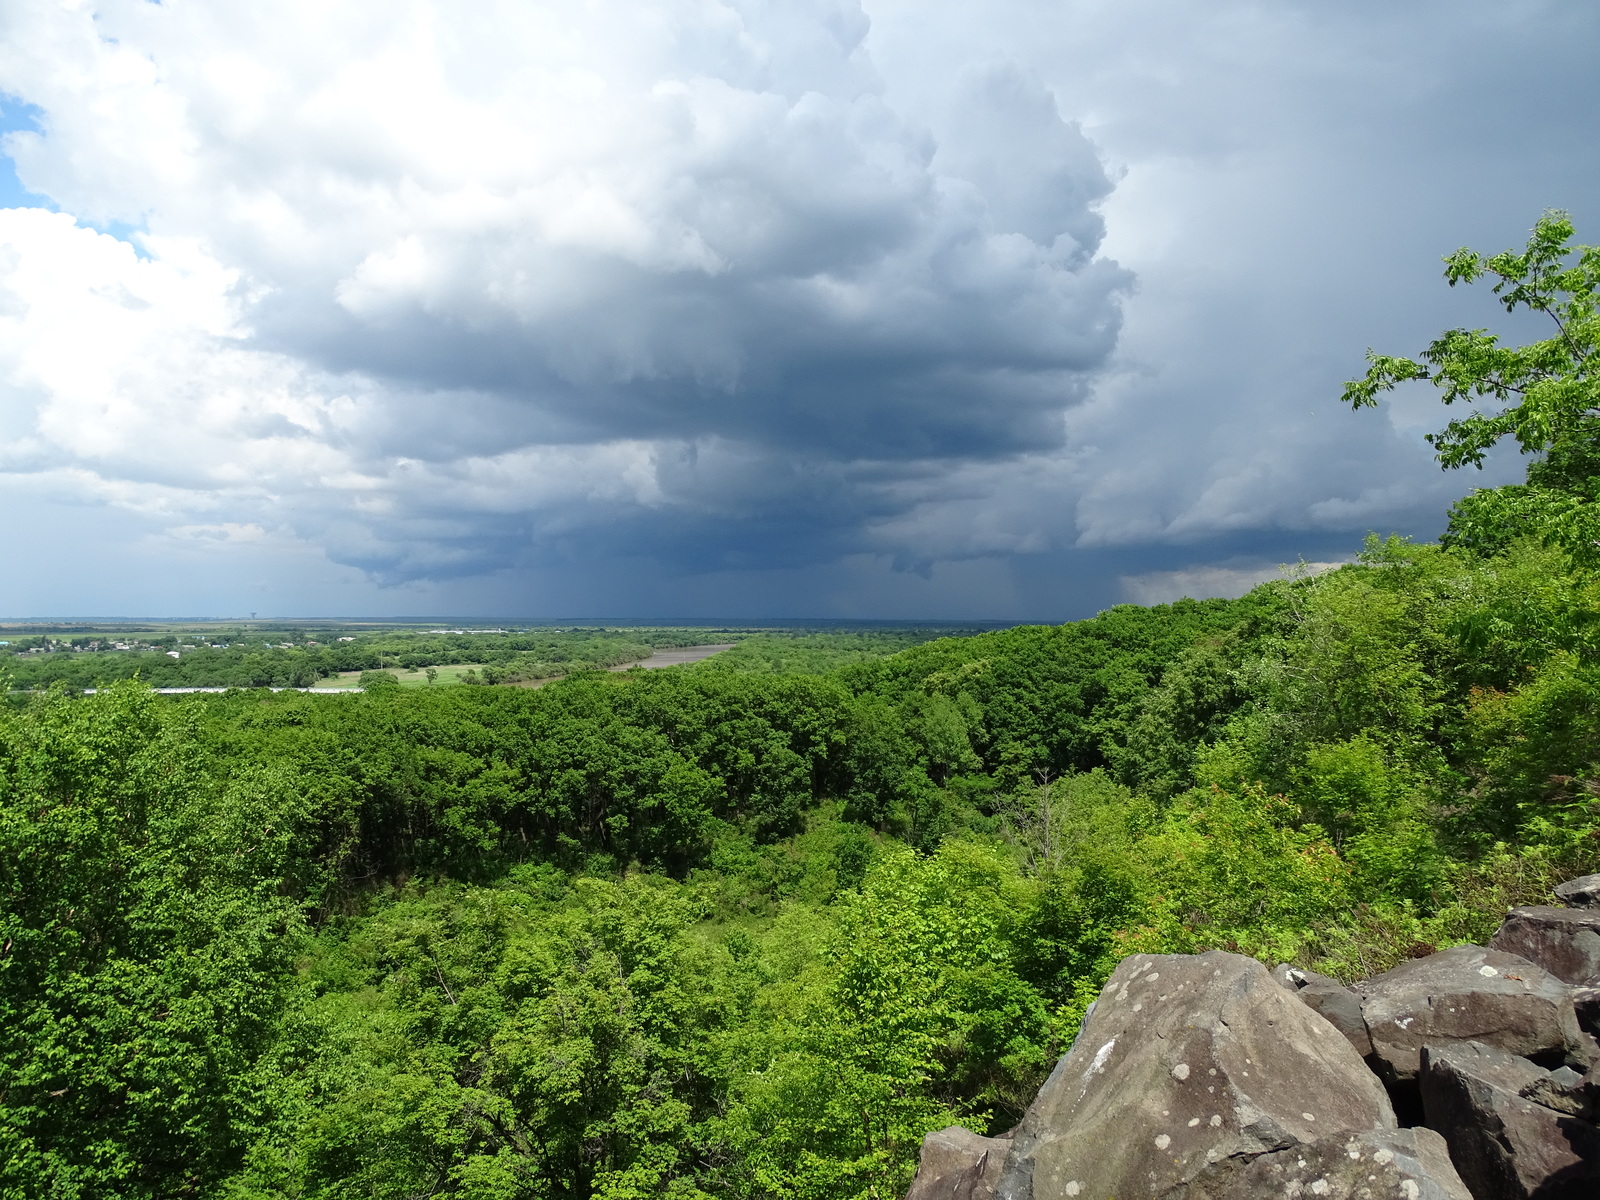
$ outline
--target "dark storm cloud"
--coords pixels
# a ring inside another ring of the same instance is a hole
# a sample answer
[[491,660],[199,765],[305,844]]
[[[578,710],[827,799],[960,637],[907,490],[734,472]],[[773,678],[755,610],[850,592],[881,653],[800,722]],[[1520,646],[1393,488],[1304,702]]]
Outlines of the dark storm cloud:
[[652,236],[667,228],[693,255],[643,253],[637,246],[575,246],[521,223],[411,232],[378,245],[353,247],[345,277],[280,278],[251,314],[262,342],[340,372],[361,372],[428,404],[417,389],[473,390],[515,402],[540,415],[529,422],[562,440],[718,438],[842,462],[1003,455],[1059,440],[1058,411],[1076,399],[1114,345],[1128,274],[1095,254],[1104,229],[1091,207],[1111,189],[1091,145],[1056,113],[1049,92],[1014,68],[994,67],[967,77],[955,98],[953,128],[938,138],[873,101],[874,120],[857,128],[857,104],[815,114],[802,135],[812,159],[796,170],[784,141],[793,113],[773,113],[780,127],[666,180],[680,194],[652,215]]

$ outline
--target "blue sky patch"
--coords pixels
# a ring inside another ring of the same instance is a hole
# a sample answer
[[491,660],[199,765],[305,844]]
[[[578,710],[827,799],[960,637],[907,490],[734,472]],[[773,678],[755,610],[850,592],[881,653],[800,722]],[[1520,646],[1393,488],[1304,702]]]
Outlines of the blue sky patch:
[[[0,208],[39,207],[55,210],[56,206],[45,196],[27,191],[17,176],[15,165],[8,155],[0,154]],[[40,131],[43,112],[36,106],[28,104],[12,96],[0,93],[0,136],[15,131]]]

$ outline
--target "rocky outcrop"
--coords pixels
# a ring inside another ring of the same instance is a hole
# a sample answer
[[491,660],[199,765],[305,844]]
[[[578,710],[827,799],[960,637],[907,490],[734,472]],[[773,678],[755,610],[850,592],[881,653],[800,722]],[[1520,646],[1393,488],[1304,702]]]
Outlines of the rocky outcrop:
[[1600,908],[1561,908],[1536,906],[1512,909],[1490,943],[1491,948],[1518,955],[1535,963],[1568,985],[1600,986]]
[[1195,1195],[1223,1194],[1231,1177],[1261,1155],[1396,1127],[1386,1093],[1345,1038],[1273,980],[1256,960],[1217,951],[1197,956],[1137,956],[1124,961],[1110,979],[1071,1052],[1058,1065],[1015,1133],[1013,1147],[996,1194],[1006,1200],[1045,1200],[1081,1196],[1122,1200],[1183,1196],[1191,1185],[1205,1189]]
[[1417,959],[1354,986],[1286,964],[1269,973],[1255,960],[1216,951],[1198,956],[1135,956],[1121,962],[1013,1136],[990,1140],[957,1128],[929,1135],[910,1200],[1375,1200],[1573,1200],[1600,1196],[1600,874],[1555,889],[1571,907],[1513,909],[1490,947],[1462,946]]
[[923,1141],[918,1172],[906,1200],[992,1200],[1010,1145],[1009,1139],[982,1137],[958,1125],[926,1135]]
[[1541,1095],[1564,1096],[1573,1090],[1564,1080],[1553,1084],[1548,1073],[1524,1059],[1474,1041],[1455,1045],[1431,1045],[1425,1048],[1421,1087],[1428,1124],[1443,1132],[1455,1164],[1476,1200],[1591,1200],[1600,1194],[1600,1131],[1590,1122],[1547,1106],[1530,1097]]
[[1420,1070],[1421,1049],[1425,1043],[1475,1040],[1527,1058],[1544,1058],[1556,1066],[1581,1044],[1569,986],[1521,956],[1475,946],[1461,946],[1410,962],[1355,986],[1374,1049],[1375,1065],[1388,1082],[1414,1081]]

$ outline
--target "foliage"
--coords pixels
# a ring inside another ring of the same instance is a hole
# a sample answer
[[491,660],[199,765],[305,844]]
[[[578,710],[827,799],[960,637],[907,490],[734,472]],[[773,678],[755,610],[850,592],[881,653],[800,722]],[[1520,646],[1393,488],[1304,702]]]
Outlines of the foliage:
[[130,683],[88,698],[44,694],[0,714],[4,1169],[0,1195],[303,1197],[887,1196],[904,1189],[923,1132],[954,1119],[993,1133],[1013,1123],[1119,956],[1223,947],[1360,975],[1427,947],[1484,936],[1506,903],[1537,898],[1559,875],[1597,866],[1600,827],[1594,584],[1556,551],[1522,538],[1494,556],[1375,538],[1351,567],[1265,586],[1243,599],[1111,610],[1090,621],[939,639],[823,673],[805,661],[634,673],[578,672],[544,689],[375,687],[361,696],[247,692],[162,698]]
[[874,660],[941,636],[960,635],[971,631],[906,628],[888,628],[845,632],[759,633],[743,638],[733,647],[697,664],[695,670],[722,672],[765,672],[785,674],[822,674],[850,665]]
[[0,715],[0,1034],[0,1192],[8,1196],[153,1196],[196,1191],[236,1165],[263,1110],[252,1067],[272,1041],[301,917],[281,885],[297,882],[291,833],[301,799],[272,768],[218,771],[193,747],[191,714],[163,714],[143,689],[124,687],[80,704],[52,696],[20,719]]
[[1551,211],[1538,220],[1524,250],[1484,256],[1464,248],[1447,257],[1445,276],[1450,285],[1493,279],[1492,290],[1508,314],[1524,309],[1549,317],[1556,331],[1552,337],[1520,347],[1508,347],[1487,330],[1449,329],[1422,351],[1421,361],[1369,352],[1367,375],[1347,384],[1342,398],[1356,408],[1376,405],[1379,394],[1403,382],[1422,380],[1434,383],[1446,405],[1488,400],[1501,406],[1498,410],[1475,409],[1429,437],[1444,468],[1482,465],[1491,447],[1509,437],[1524,454],[1543,456],[1530,467],[1525,484],[1475,491],[1454,509],[1447,541],[1484,553],[1499,551],[1520,535],[1535,534],[1589,565],[1600,563],[1600,318],[1596,292],[1600,285],[1600,247],[1570,244],[1576,231],[1565,213]]

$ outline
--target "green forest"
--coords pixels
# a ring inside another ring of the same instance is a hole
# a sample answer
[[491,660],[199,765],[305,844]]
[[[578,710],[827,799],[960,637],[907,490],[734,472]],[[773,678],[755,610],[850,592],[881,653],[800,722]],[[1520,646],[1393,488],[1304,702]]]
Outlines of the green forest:
[[1358,409],[1398,382],[1435,382],[1447,402],[1486,401],[1435,437],[1445,467],[1474,464],[1503,438],[1529,455],[1526,482],[1467,495],[1438,545],[1371,536],[1350,566],[1268,582],[1241,598],[1112,608],[1086,621],[941,638],[766,637],[693,666],[621,674],[575,667],[547,687],[374,688],[342,696],[248,690],[165,697],[133,678],[83,697],[64,687],[10,695],[0,726],[0,1196],[295,1198],[869,1198],[903,1195],[924,1132],[955,1122],[989,1133],[1014,1125],[1120,956],[1221,947],[1357,979],[1441,946],[1487,938],[1508,904],[1544,898],[1553,880],[1600,869],[1600,397],[1596,395],[1600,250],[1573,246],[1565,217],[1548,214],[1524,252],[1450,258],[1450,282],[1489,282],[1505,305],[1554,317],[1552,340],[1509,349],[1486,331],[1447,332],[1415,361],[1378,355],[1345,396]]

